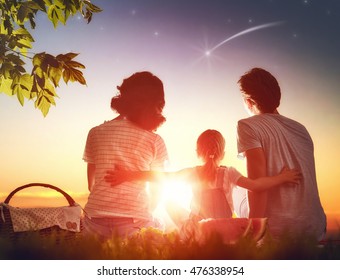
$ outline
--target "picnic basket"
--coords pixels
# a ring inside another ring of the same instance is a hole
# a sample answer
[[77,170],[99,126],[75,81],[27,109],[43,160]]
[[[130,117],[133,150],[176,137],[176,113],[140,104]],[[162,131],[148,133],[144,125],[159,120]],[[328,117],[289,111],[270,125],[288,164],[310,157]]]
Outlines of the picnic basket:
[[[79,236],[80,236],[82,229],[81,208],[74,200],[71,196],[61,189],[52,185],[44,183],[30,183],[14,189],[0,205],[0,237],[14,242],[26,237],[34,235],[38,235],[41,238],[53,237],[54,241],[59,242],[66,240],[72,240]],[[20,191],[32,187],[41,187],[51,189],[63,195],[69,205],[66,206],[56,207],[22,208],[11,206],[10,201],[15,194]]]

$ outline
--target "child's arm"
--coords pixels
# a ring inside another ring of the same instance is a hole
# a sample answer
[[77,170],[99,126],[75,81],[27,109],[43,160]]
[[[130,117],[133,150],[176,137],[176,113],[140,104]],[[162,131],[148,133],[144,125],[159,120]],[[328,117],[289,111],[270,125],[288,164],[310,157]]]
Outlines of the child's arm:
[[104,178],[106,182],[110,183],[113,187],[123,182],[128,181],[143,181],[160,182],[165,180],[178,179],[188,176],[190,168],[186,168],[188,169],[184,169],[174,172],[149,171],[137,171],[115,170],[110,170],[106,172],[108,174]]
[[246,177],[240,177],[237,182],[237,185],[241,187],[245,188],[251,191],[256,191],[256,192],[268,190],[270,188],[281,185],[285,183],[289,183],[298,184],[298,183],[301,179],[301,172],[298,171],[294,169],[288,170],[290,169],[284,168],[279,175],[268,177],[262,177],[255,179],[250,179]]

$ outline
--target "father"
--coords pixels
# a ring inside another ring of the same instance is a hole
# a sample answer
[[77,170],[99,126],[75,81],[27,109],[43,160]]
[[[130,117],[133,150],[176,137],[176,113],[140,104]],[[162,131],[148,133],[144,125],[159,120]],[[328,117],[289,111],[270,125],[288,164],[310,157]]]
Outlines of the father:
[[302,235],[321,240],[326,230],[326,217],[320,201],[317,185],[315,167],[313,142],[306,128],[301,124],[278,113],[277,109],[280,104],[281,92],[278,82],[269,72],[260,68],[254,68],[242,76],[239,81],[240,89],[243,94],[244,103],[251,117],[239,121],[237,130],[238,136],[238,153],[246,158],[248,177],[254,179],[260,177],[277,175],[285,167],[298,169],[302,172],[303,178],[299,185],[293,185],[289,187],[278,187],[261,193],[249,191],[248,196],[250,210],[249,218],[268,217],[269,231],[274,238],[278,238],[288,234],[295,237]]

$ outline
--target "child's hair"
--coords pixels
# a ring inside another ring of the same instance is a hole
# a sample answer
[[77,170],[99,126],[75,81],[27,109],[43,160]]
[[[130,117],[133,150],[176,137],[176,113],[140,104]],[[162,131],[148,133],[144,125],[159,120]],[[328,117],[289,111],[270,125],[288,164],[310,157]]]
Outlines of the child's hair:
[[197,142],[197,155],[204,161],[204,165],[201,169],[200,174],[201,179],[205,181],[214,181],[216,174],[217,168],[219,167],[219,163],[222,159],[224,155],[225,147],[225,140],[221,133],[216,130],[209,129],[205,131],[198,137]]
[[162,111],[165,104],[163,84],[161,80],[150,72],[145,71],[143,72],[138,72],[127,78],[123,81],[122,85],[117,87],[119,94],[111,99],[111,108],[127,118],[142,128],[147,130],[154,131],[165,121],[165,117],[162,115]]

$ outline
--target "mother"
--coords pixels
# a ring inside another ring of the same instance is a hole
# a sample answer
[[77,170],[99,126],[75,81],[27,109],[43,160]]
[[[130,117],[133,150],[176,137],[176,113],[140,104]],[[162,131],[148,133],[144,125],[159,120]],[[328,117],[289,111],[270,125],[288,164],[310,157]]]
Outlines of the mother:
[[104,238],[110,238],[114,233],[123,236],[129,235],[143,227],[157,226],[151,215],[157,201],[157,188],[151,189],[149,194],[144,183],[135,181],[131,182],[125,182],[114,188],[104,180],[107,170],[118,169],[135,171],[142,170],[162,170],[168,157],[166,147],[162,138],[153,132],[165,121],[162,111],[165,104],[163,84],[161,80],[149,72],[138,72],[124,80],[121,86],[117,87],[119,91],[118,95],[111,99],[111,108],[119,113],[118,117],[93,128],[89,132],[83,157],[87,164],[88,185],[90,193],[85,209],[84,232],[98,235]]
[[326,227],[326,217],[320,201],[317,185],[315,167],[313,142],[308,132],[304,126],[293,120],[279,114],[277,110],[280,104],[281,92],[278,82],[269,72],[260,68],[253,68],[239,79],[239,83],[245,104],[251,117],[239,121],[237,130],[238,136],[238,152],[247,158],[247,165],[248,177],[253,179],[278,174],[283,167],[294,168],[302,171],[303,179],[299,185],[288,187],[278,187],[262,193],[249,192],[248,197],[250,210],[249,217],[268,217],[269,231],[275,239],[287,234],[296,237],[303,235],[320,240],[324,235]]

